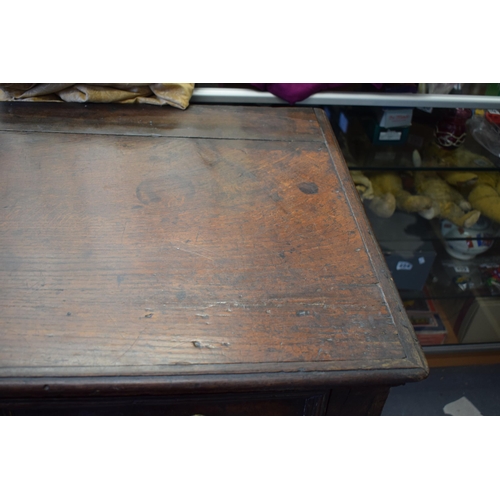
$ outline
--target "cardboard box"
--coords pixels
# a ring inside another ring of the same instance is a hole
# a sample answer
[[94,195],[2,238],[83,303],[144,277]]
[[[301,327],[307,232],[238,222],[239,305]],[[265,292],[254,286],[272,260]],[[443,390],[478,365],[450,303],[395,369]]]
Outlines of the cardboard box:
[[368,136],[373,144],[382,144],[387,145],[404,144],[408,138],[410,127],[403,127],[395,128],[397,127],[388,128],[382,127],[374,118],[367,116],[361,119],[361,121]]
[[463,311],[460,320],[460,325],[458,329],[458,338],[461,343],[500,342],[500,305],[498,297],[476,297],[467,309]]
[[424,346],[435,345],[440,345],[445,342],[448,332],[439,314],[436,310],[432,300],[423,298],[404,300],[403,303],[409,319],[413,327],[420,345]]
[[424,242],[420,248],[409,251],[402,250],[396,251],[392,250],[388,250],[381,245],[382,250],[392,276],[397,288],[401,290],[422,290],[425,284],[436,255],[434,248],[430,242]]
[[440,345],[444,343],[447,335],[447,331],[438,313],[429,311],[407,311],[408,316],[418,339],[421,345]]
[[378,123],[380,127],[389,129],[394,128],[408,127],[412,125],[412,120],[413,108],[377,108],[377,117]]

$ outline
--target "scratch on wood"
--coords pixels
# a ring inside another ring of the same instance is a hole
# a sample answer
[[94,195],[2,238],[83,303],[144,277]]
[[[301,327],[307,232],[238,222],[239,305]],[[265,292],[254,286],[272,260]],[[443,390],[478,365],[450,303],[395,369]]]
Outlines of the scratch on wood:
[[141,331],[131,345],[117,358],[116,362],[117,362],[134,347],[137,342],[141,336],[143,332],[144,331]]
[[124,233],[125,233],[128,222],[129,221],[127,221],[124,226],[121,237],[121,243],[123,244]]
[[199,256],[208,260],[214,261],[214,259],[208,256],[192,251],[184,249],[179,247],[175,247],[177,250],[185,252],[190,254]]

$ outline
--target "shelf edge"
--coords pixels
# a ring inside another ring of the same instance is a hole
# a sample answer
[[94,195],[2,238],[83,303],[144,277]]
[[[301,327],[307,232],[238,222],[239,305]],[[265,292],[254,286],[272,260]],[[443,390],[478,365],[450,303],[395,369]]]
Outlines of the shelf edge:
[[[450,108],[462,107],[471,108],[477,108],[500,109],[500,96],[488,96],[449,94],[395,94],[373,93],[335,92],[320,92],[313,95],[304,100],[297,103],[299,105],[313,106],[334,105],[369,106],[423,107]],[[287,102],[268,92],[249,89],[223,88],[205,88],[201,87],[194,89],[191,99],[191,103],[259,104],[279,104],[288,105]]]

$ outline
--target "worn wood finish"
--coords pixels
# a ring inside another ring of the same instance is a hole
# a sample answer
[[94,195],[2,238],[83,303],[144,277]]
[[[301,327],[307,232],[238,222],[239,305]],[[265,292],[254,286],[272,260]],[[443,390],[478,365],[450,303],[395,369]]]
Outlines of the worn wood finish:
[[104,134],[109,135],[206,138],[259,140],[264,141],[282,140],[292,141],[323,142],[318,122],[313,109],[279,108],[272,108],[272,113],[263,112],[261,107],[253,107],[215,106],[208,111],[208,106],[191,106],[188,111],[171,108],[167,109],[148,105],[96,104],[76,104],[12,102],[1,102],[0,107],[0,130],[6,130],[38,132],[77,133]]
[[185,394],[224,391],[247,391],[326,386],[391,385],[424,378],[428,369],[374,238],[324,113],[308,109],[192,106],[187,111],[143,106],[89,106],[8,103],[0,105],[0,396],[83,397],[97,394]]

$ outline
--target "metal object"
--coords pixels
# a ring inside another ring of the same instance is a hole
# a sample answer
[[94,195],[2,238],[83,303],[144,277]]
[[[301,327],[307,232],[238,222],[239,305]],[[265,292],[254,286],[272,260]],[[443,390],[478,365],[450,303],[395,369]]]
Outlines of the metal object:
[[[332,92],[319,92],[300,102],[296,105],[318,106],[329,105],[374,106],[441,108],[454,108],[458,107],[469,108],[477,108],[500,109],[500,96],[486,96],[451,94],[396,94],[374,93]],[[199,87],[194,89],[193,95],[191,99],[191,103],[264,104],[268,105],[277,104],[289,104],[271,93],[250,89]]]

